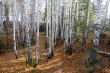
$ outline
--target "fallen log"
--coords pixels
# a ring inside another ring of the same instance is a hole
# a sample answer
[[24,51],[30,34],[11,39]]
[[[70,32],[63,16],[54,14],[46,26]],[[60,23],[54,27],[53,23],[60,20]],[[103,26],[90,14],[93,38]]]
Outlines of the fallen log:
[[109,58],[110,58],[110,53],[101,51],[97,51],[97,53],[104,57]]
[[53,52],[49,53],[43,53],[42,56],[46,56],[48,58],[46,59],[51,59],[53,56]]

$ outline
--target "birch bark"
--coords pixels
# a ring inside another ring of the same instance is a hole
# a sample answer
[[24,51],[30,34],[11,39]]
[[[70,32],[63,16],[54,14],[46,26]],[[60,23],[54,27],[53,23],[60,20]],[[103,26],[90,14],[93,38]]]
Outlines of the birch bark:
[[27,4],[27,0],[24,0],[22,1],[23,7],[22,11],[23,9],[22,13],[23,11],[22,15],[23,13],[23,24],[25,28],[26,39],[27,53],[27,63],[32,63],[32,50],[30,42],[29,30],[30,28],[29,29],[29,24],[28,20],[29,22],[28,13],[27,6],[28,8]]
[[17,16],[16,18],[17,14],[16,5],[16,0],[14,0],[13,3],[14,4],[13,9],[14,12],[12,13],[14,13],[13,18],[13,38],[14,46],[14,50],[16,57],[17,59],[18,57],[18,53],[16,49],[16,27],[15,29],[17,22]]

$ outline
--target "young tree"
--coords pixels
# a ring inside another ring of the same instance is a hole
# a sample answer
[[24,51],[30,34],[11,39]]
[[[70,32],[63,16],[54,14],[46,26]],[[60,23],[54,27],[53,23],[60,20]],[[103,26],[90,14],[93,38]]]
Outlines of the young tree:
[[14,0],[13,3],[13,12],[14,10],[13,14],[14,12],[13,19],[13,37],[14,47],[14,51],[17,59],[18,57],[18,53],[16,49],[16,27],[15,29],[17,22],[17,11],[16,4],[16,0]]
[[82,38],[83,40],[82,41],[81,50],[84,51],[86,47],[87,32],[88,28],[87,29],[88,24],[88,20],[89,10],[89,0],[86,1],[84,0],[85,4],[86,2],[85,14],[83,27],[82,30],[83,28],[82,35],[83,37]]
[[49,19],[48,21],[49,16],[48,13],[49,11],[48,0],[46,0],[46,9],[45,7],[46,11],[45,9],[46,13],[46,20],[45,18],[46,22],[46,43],[45,48],[47,49],[49,47],[48,38],[49,34],[48,36],[49,31],[48,33],[49,28],[48,23],[49,25]]
[[2,34],[3,32],[3,23],[5,16],[5,7],[4,0],[1,0],[1,5],[0,3],[1,7],[0,11],[1,10],[0,12],[2,13],[0,13],[1,15],[1,21],[0,19],[1,23],[0,21],[1,30]]

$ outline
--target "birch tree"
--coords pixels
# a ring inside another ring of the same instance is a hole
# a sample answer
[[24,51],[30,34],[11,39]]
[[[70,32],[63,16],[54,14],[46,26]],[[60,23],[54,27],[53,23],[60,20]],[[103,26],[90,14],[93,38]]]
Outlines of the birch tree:
[[106,0],[105,4],[103,5],[101,10],[102,14],[101,17],[102,15],[101,22],[102,26],[105,27],[106,22],[107,18],[108,9],[110,1],[108,0]]
[[17,23],[17,16],[16,18],[17,14],[16,1],[17,0],[14,0],[13,2],[14,6],[13,4],[13,12],[14,10],[13,14],[14,12],[13,19],[13,37],[14,47],[14,51],[15,53],[17,59],[18,57],[18,53],[16,49],[16,28],[15,27],[17,26],[15,26]]
[[46,46],[48,44],[47,48],[48,46],[48,55],[47,53],[48,58],[51,58],[52,50],[52,39],[51,41],[52,37],[52,6],[51,8],[52,4],[52,0],[46,0],[46,4],[47,10],[46,14],[47,12],[46,16],[47,14],[46,23],[46,44],[47,42]]
[[27,0],[23,0],[22,3],[23,7],[22,5],[22,10],[23,20],[23,24],[25,28],[26,41],[27,51],[27,63],[30,64],[32,63],[32,50],[30,42],[29,29],[30,31],[29,25],[30,27],[28,20],[29,22],[28,13],[27,7],[29,7],[27,5],[28,1]]
[[36,50],[36,64],[38,64],[38,54],[39,42],[39,30],[40,26],[39,28],[40,24],[40,15],[41,3],[42,0],[37,0],[36,3],[37,1],[36,6],[37,9],[35,10],[37,11],[36,16],[37,14],[36,18],[37,24],[36,22],[37,28],[36,41],[36,47],[37,45]]
[[88,28],[87,30],[88,21],[89,9],[89,0],[83,2],[87,3],[86,4],[85,14],[83,27],[82,30],[83,28],[82,33],[82,37],[83,35],[82,40],[83,38],[82,42],[82,46],[81,49],[83,52],[86,47],[86,42],[87,36],[87,32]]
[[63,43],[65,43],[65,47],[66,53],[69,53],[67,54],[71,55],[73,50],[72,47],[72,46],[74,39],[73,41],[74,37],[73,38],[74,34],[74,21],[76,16],[75,15],[75,0],[71,0],[71,4],[70,2],[68,6],[68,3],[65,3],[65,7],[63,8],[65,8],[64,15],[64,21],[65,19],[64,24],[64,32],[65,36],[64,34],[65,38],[65,42]]
[[61,23],[61,40],[64,41],[64,0],[61,0],[60,4],[61,6],[61,14],[60,19],[61,17],[60,23],[61,21],[60,25]]
[[[91,72],[93,71],[94,64],[98,63],[97,62],[97,56],[96,58],[97,54],[97,50],[99,49],[99,40],[102,26],[101,23],[101,17],[102,13],[101,15],[101,9],[102,5],[100,4],[102,4],[102,0],[96,0],[96,6],[95,4],[96,14],[96,18],[94,26],[94,33],[93,46],[91,50],[91,53],[89,58],[88,59],[87,63],[88,71]],[[92,64],[92,65],[91,66],[91,64]]]
[[49,14],[49,9],[48,0],[46,0],[46,46],[45,44],[46,48],[45,46],[46,50],[49,46],[48,39],[49,34],[48,36],[48,32],[49,28],[48,26],[49,22],[48,17],[49,19],[49,15],[48,12]]
[[[5,16],[5,7],[4,0],[1,0],[1,24],[0,24],[3,31],[3,23]],[[2,33],[3,33],[3,32],[2,31]]]
[[33,37],[32,35],[33,40],[31,41],[36,40],[36,33],[37,29],[36,20],[36,1],[34,0],[29,1],[31,2],[31,8],[32,18],[31,19],[32,25],[31,29],[32,27],[32,31]]
[[49,21],[49,51],[48,58],[51,58],[52,56],[52,0],[49,0],[49,11],[48,11],[50,15],[49,19],[48,17]]

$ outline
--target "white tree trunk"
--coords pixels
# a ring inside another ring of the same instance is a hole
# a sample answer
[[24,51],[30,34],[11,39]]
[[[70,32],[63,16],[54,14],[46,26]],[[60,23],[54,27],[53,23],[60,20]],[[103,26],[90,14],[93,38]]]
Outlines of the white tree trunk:
[[5,18],[5,9],[4,0],[1,0],[1,7],[2,5],[1,10],[1,32],[4,33],[3,30],[3,22]]
[[[49,44],[49,55],[51,52],[52,45],[51,45],[51,25],[53,25],[51,24],[53,22],[51,21],[51,0],[48,0],[46,1],[46,6],[47,6],[47,24],[46,24],[46,40],[48,40],[48,42],[47,42]],[[49,42],[49,43],[48,42]]]
[[101,29],[101,9],[102,5],[101,7],[102,0],[97,0],[96,9],[96,18],[94,26],[94,42],[93,40],[94,44],[94,50],[99,48],[99,41]]
[[30,27],[28,15],[28,11],[27,6],[28,8],[27,3],[29,1],[25,0],[21,2],[23,3],[23,6],[23,12],[22,10],[23,14],[23,24],[25,27],[26,40],[27,50],[28,55],[27,60],[28,63],[32,63],[32,50],[31,46],[29,32],[30,28],[29,25]]
[[36,47],[37,45],[36,50],[36,65],[38,62],[38,54],[39,42],[39,34],[40,22],[40,15],[41,3],[42,0],[37,0],[37,4],[36,9],[37,7],[36,12],[37,10],[36,16],[37,14],[36,18],[37,24],[36,22],[37,28],[36,41]]
[[[10,5],[12,1],[13,7],[13,19],[11,18],[13,21],[13,40],[14,48],[14,52],[16,56],[17,59],[18,57],[18,53],[16,49],[16,27],[15,29],[17,22],[16,24],[17,20],[17,16],[16,18],[17,14],[16,3],[16,0],[12,0],[11,2],[10,0]],[[11,13],[12,15],[11,4],[9,8],[10,12],[9,10],[10,17],[12,17]]]

